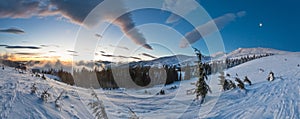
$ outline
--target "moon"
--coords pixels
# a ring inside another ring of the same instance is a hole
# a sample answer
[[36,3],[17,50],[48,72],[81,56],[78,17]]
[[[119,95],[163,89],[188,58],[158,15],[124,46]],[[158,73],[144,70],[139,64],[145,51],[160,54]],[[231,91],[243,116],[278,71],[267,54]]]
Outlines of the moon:
[[260,29],[263,25],[263,23],[261,21],[259,24]]

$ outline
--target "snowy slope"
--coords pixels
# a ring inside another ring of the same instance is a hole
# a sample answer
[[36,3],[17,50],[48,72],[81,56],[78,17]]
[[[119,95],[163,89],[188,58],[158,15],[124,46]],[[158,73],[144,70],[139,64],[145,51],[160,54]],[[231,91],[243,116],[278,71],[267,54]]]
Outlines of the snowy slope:
[[264,48],[258,47],[256,48],[239,48],[231,52],[227,53],[222,52],[218,52],[214,54],[211,54],[211,59],[214,60],[225,60],[227,58],[231,59],[234,58],[238,58],[247,56],[251,56],[256,55],[256,56],[268,54],[274,54],[278,55],[279,54],[285,54],[290,53],[290,52],[278,50],[270,48]]
[[282,51],[270,48],[263,48],[259,47],[257,48],[238,48],[238,49],[231,52],[227,54],[227,57],[230,58],[238,57],[242,56],[251,55],[272,54],[285,54],[289,52],[285,51]]
[[[227,73],[232,74],[236,73],[243,79],[244,76],[248,76],[254,85],[245,87],[247,88],[247,94],[244,94],[237,90],[231,91],[226,91],[221,95],[219,100],[207,117],[212,118],[275,118],[287,118],[296,119],[300,118],[300,76],[300,67],[296,66],[300,63],[300,53],[288,53],[286,54],[278,55],[267,57],[257,60],[251,61],[228,70]],[[270,82],[266,81],[267,76],[270,71],[274,71],[276,79],[274,82]],[[264,71],[260,70],[258,69],[263,69]]]
[[[300,62],[300,53],[284,53],[251,61],[225,71],[233,76],[237,73],[241,79],[247,75],[254,85],[250,86],[246,85],[247,93],[243,92],[238,89],[222,92],[218,83],[218,74],[210,76],[209,83],[212,89],[213,93],[208,95],[203,105],[200,106],[199,101],[193,101],[195,95],[187,95],[186,91],[195,87],[190,84],[196,82],[197,78],[189,80],[175,83],[167,86],[159,85],[152,88],[137,90],[132,89],[114,90],[96,90],[99,96],[104,102],[105,107],[108,114],[109,118],[130,118],[130,113],[128,107],[130,107],[136,114],[142,118],[150,119],[157,118],[171,118],[169,119],[180,118],[186,119],[193,118],[248,118],[291,118],[298,119],[300,114],[300,67],[296,67]],[[8,118],[12,119],[19,118],[80,118],[85,119],[94,118],[90,110],[86,105],[91,99],[90,90],[66,85],[50,79],[44,80],[38,78],[32,77],[28,74],[19,74],[11,68],[7,68],[4,70],[0,70],[0,118]],[[43,103],[39,98],[41,90],[53,86],[50,92],[52,95],[48,103]],[[61,111],[55,107],[53,102],[63,89],[68,93],[63,96],[63,103]],[[276,80],[269,83],[266,79],[268,74],[271,70],[275,73]],[[38,93],[34,95],[30,94],[30,88],[33,83],[37,83]],[[161,89],[165,89],[166,95],[156,95]],[[175,90],[170,88],[174,86],[178,87]],[[233,79],[233,77],[226,77],[229,79]],[[260,69],[264,69],[263,73]]]
[[[31,77],[30,74],[20,74],[16,72],[13,68],[6,67],[4,71],[1,68],[0,75],[0,106],[1,106],[0,111],[0,118],[3,119],[9,118],[10,119],[33,118],[39,119],[52,118],[93,118],[86,109],[81,107],[87,107],[82,102],[77,92],[81,88],[75,88],[59,82],[52,80],[44,80],[40,78]],[[62,102],[63,103],[63,107],[61,111],[55,107],[54,102],[55,98],[64,90],[68,93],[64,94]],[[39,98],[42,91],[52,86],[54,87],[48,91],[52,94],[48,102],[49,103],[45,103]],[[37,85],[37,94],[30,94],[30,88],[34,83],[38,84]],[[84,92],[85,90],[79,91]]]

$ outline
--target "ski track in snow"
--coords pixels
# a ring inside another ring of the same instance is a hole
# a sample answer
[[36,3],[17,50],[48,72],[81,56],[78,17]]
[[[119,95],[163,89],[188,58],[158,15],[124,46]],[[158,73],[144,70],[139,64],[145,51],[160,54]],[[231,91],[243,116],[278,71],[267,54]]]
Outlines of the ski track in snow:
[[[152,88],[137,90],[130,89],[124,90],[116,90],[108,91],[99,89],[95,90],[98,94],[99,98],[103,100],[108,116],[113,119],[118,118],[129,118],[130,114],[128,108],[129,106],[139,117],[143,118],[172,118],[192,119],[197,118],[221,118],[238,119],[243,118],[247,119],[260,118],[276,118],[280,119],[284,118],[295,119],[300,119],[300,67],[298,67],[300,57],[300,53],[288,53],[286,54],[276,55],[255,60],[245,63],[233,68],[226,70],[225,73],[234,74],[238,74],[242,80],[245,75],[249,77],[253,84],[252,86],[246,85],[246,92],[236,89],[223,92],[219,95],[215,93],[209,94],[202,105],[197,101],[193,101],[196,95],[186,95],[186,90],[193,88],[192,82],[196,82],[197,78],[175,83],[166,87],[158,86]],[[8,67],[4,70],[0,70],[0,119],[31,118],[37,118],[41,119],[52,118],[60,118],[87,119],[94,118],[90,110],[86,104],[92,99],[90,90],[73,86],[69,86],[60,82],[48,79],[43,81],[41,78],[32,77],[28,74],[20,74]],[[63,90],[67,91],[67,96],[62,99],[62,109],[58,110],[54,105],[55,98]],[[53,86],[50,92],[52,96],[46,104],[39,99],[42,90],[46,89]],[[34,82],[38,85],[38,94],[30,94],[30,88]],[[271,82],[266,81],[268,74],[271,69],[275,74],[275,80]],[[209,83],[218,82],[217,78],[220,74],[216,74],[209,77],[211,78]],[[167,95],[155,95],[162,87],[165,91]],[[181,88],[170,90],[169,88],[175,85]],[[210,106],[213,110],[203,110]],[[235,77],[226,77],[232,81]],[[262,72],[258,69],[263,69],[266,71]],[[145,89],[149,93],[145,95]],[[221,87],[214,87],[218,90]]]
[[[251,86],[246,85],[247,94],[241,95],[240,91],[236,89],[232,91],[227,91],[222,94],[219,101],[216,105],[213,110],[206,118],[244,118],[248,119],[255,118],[272,118],[281,119],[285,118],[294,119],[299,119],[300,109],[300,99],[299,101],[300,93],[300,74],[299,76],[300,67],[296,67],[299,63],[300,55],[294,54],[289,55],[281,55],[264,58],[262,60],[258,60],[241,65],[240,67],[243,68],[249,67],[248,70],[236,70],[240,68],[229,69],[228,72],[231,73],[237,73],[237,72],[243,76],[250,75],[255,83]],[[271,70],[276,72],[275,80],[271,82],[266,81],[263,76],[267,76],[268,71],[262,74],[251,70],[255,70],[254,66],[250,65],[260,64],[255,66],[261,68]],[[270,60],[276,61],[276,63],[269,63]],[[284,57],[288,59],[288,61],[284,61]]]

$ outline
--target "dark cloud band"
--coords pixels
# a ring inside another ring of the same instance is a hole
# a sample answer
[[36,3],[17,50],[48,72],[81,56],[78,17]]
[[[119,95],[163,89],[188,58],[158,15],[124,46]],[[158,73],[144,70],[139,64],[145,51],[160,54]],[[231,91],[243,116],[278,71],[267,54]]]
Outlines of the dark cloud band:
[[7,49],[40,49],[40,47],[30,46],[6,46]]
[[21,34],[25,33],[25,31],[20,29],[14,28],[11,28],[7,29],[1,29],[0,32],[5,33],[19,34]]

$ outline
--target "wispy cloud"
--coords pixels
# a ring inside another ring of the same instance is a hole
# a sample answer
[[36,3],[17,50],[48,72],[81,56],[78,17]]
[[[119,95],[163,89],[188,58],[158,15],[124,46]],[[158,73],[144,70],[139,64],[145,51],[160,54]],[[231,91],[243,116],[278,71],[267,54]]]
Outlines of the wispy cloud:
[[[104,0],[2,0],[0,3],[0,18],[28,18],[34,16],[54,16],[63,17],[69,20],[70,22],[84,26],[89,28],[90,27],[96,26],[99,21],[106,21],[111,22],[120,27],[123,33],[135,43],[144,47],[148,49],[152,49],[151,45],[148,45],[145,38],[141,32],[136,28],[135,29],[135,24],[130,13],[125,14],[120,17],[118,13],[126,12],[126,9],[123,4],[123,0],[105,1],[106,3],[111,4],[103,11],[98,11],[101,12],[101,17],[97,16],[91,20],[93,22],[83,23],[84,20],[87,16],[96,6],[100,4]],[[111,19],[116,17],[119,19]]]
[[102,56],[107,57],[114,57],[114,55],[102,54],[101,53]]
[[48,45],[39,45],[42,47],[48,47]]
[[52,44],[48,45],[43,45],[45,44],[39,46],[44,47],[54,47],[59,48],[61,46]]
[[95,34],[96,37],[100,38],[104,37],[103,36],[99,34]]
[[67,50],[67,52],[74,53],[79,53],[77,51],[69,50]]
[[[3,32],[1,33],[6,33],[17,34],[21,34],[25,33],[25,31],[17,28],[10,28],[8,29],[0,29],[0,33]],[[1,8],[0,7],[0,9],[1,9]],[[1,11],[0,10],[0,12],[1,12]]]
[[72,56],[78,56],[80,55],[74,54],[69,54]]
[[[190,45],[188,44],[192,44],[199,40],[204,38],[206,36],[218,31],[218,30],[222,30],[226,25],[234,21],[238,18],[242,17],[246,15],[246,12],[244,11],[243,11],[236,13],[237,14],[231,13],[225,14],[206,23],[200,26],[196,27],[197,28],[185,34],[185,37],[182,39],[181,40],[179,45],[181,48],[185,48],[186,47]],[[215,26],[216,24],[216,28]]]
[[[163,5],[162,9],[169,10],[170,10],[177,13],[178,14],[185,15],[192,11],[196,9],[198,4],[195,0],[165,0],[164,4]],[[178,21],[182,18],[181,17],[177,15],[172,13],[168,18],[166,21],[166,23],[173,23]]]
[[124,46],[116,46],[111,44],[108,46],[118,48],[126,50],[128,50],[130,49]]
[[40,47],[32,46],[6,46],[7,49],[40,49]]
[[142,53],[141,55],[152,58],[158,58],[154,56],[146,53]]
[[142,60],[142,59],[138,57],[132,57],[134,56],[130,57],[128,58],[130,58],[138,60]]
[[128,57],[129,56],[116,55],[102,54],[101,55],[101,56],[113,58],[121,58],[130,59],[128,58],[139,60],[143,60],[141,58],[132,56]]
[[42,53],[29,53],[21,52],[17,52],[19,53],[15,53],[13,54],[20,55],[33,56],[40,55]]

